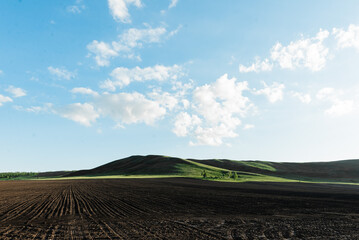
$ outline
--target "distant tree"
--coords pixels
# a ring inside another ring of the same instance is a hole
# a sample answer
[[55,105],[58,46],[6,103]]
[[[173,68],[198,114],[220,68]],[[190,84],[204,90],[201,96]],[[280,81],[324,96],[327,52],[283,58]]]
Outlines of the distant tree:
[[207,173],[204,169],[202,173],[203,178],[206,178],[207,177]]
[[234,180],[237,180],[238,178],[237,172],[233,172],[232,177]]

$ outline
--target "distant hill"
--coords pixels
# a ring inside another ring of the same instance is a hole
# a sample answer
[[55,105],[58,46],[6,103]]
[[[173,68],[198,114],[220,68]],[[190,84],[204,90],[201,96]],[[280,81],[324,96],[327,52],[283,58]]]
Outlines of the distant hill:
[[182,177],[199,178],[208,180],[229,181],[263,181],[286,182],[300,181],[311,182],[328,182],[359,183],[359,160],[347,160],[328,162],[295,163],[281,162],[257,161],[241,161],[222,159],[209,159],[205,160],[187,159],[156,155],[151,155],[143,156],[137,155],[114,161],[92,169],[75,171],[65,171],[34,173],[21,172],[9,173],[0,173],[0,180],[16,180],[47,179],[109,177],[114,178],[133,177],[137,178],[142,177]]
[[258,181],[263,180],[277,181],[289,180],[335,182],[359,182],[359,160],[348,160],[328,162],[292,163],[287,163],[260,161],[241,161],[222,159],[210,159],[206,160],[186,159],[155,155],[142,156],[138,155],[114,161],[92,169],[76,171],[65,175],[67,177],[92,176],[106,176],[111,175],[134,176],[164,176],[201,177],[204,171],[208,178],[219,179],[230,179],[235,171],[239,178]]
[[206,170],[210,174],[214,176],[220,176],[229,170],[208,166],[185,159],[155,155],[141,156],[138,155],[114,161],[92,169],[76,171],[66,175],[67,177],[82,176],[104,176],[113,175],[136,176],[140,175],[143,176],[159,176],[163,175],[168,176],[187,176],[189,177],[196,176],[200,177],[203,171]]
[[284,162],[253,161],[238,161],[221,159],[211,159],[207,160],[191,160],[193,161],[203,163],[207,165],[223,168],[235,171],[243,171],[281,177],[290,179],[303,180],[332,181],[351,182],[359,182],[359,160],[346,160],[327,162],[292,163]]

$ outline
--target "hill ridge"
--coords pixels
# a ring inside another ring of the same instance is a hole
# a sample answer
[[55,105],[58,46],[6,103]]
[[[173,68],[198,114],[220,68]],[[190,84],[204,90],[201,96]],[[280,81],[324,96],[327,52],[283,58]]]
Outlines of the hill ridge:
[[66,175],[66,177],[119,175],[126,176],[174,176],[193,177],[200,178],[205,171],[207,176],[221,179],[235,171],[239,177],[251,175],[261,177],[265,176],[290,180],[324,181],[355,182],[359,182],[359,159],[352,159],[324,162],[308,162],[302,163],[280,162],[253,160],[206,159],[202,160],[190,158],[186,159],[161,155],[134,155],[128,157],[116,160],[91,169],[72,172]]

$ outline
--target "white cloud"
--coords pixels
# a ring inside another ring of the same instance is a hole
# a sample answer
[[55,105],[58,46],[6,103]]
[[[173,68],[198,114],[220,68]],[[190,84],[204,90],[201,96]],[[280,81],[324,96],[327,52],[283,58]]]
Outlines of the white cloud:
[[248,82],[239,82],[234,78],[229,79],[227,74],[226,74],[217,79],[217,81],[211,84],[206,84],[195,89],[193,93],[193,100],[192,109],[197,113],[191,116],[187,113],[182,113],[178,115],[175,124],[174,132],[179,136],[184,136],[193,135],[197,141],[189,143],[192,145],[208,145],[217,146],[223,144],[223,138],[232,138],[237,136],[236,129],[241,123],[240,117],[245,117],[253,106],[248,97],[243,96],[243,92],[248,90]]
[[[172,86],[172,90],[177,92],[178,97],[179,96],[183,96],[187,94],[189,90],[193,89],[193,80],[191,79],[190,78],[189,82],[185,83],[181,81],[174,81]],[[185,74],[183,73],[178,74],[181,76],[182,76]]]
[[176,29],[169,32],[168,37],[171,37],[175,35],[181,30],[183,26],[181,25],[179,25]]
[[33,106],[26,108],[25,108],[22,106],[14,106],[15,109],[19,111],[23,111],[35,113],[38,113],[42,111],[42,107],[38,106]]
[[95,55],[95,59],[97,64],[100,66],[108,66],[109,64],[109,59],[114,57],[118,56],[118,54],[115,50],[114,51],[110,45],[104,42],[99,42],[96,40],[94,40],[94,41],[87,45],[87,49]]
[[178,0],[171,0],[171,2],[169,6],[169,8],[172,8],[176,6],[178,2]]
[[246,130],[247,130],[251,129],[255,127],[253,124],[248,124],[244,125],[243,129]]
[[320,30],[315,37],[305,38],[290,42],[288,46],[283,46],[283,44],[279,42],[272,47],[270,51],[270,61],[268,58],[261,62],[260,58],[256,58],[256,61],[251,65],[247,67],[241,64],[239,66],[239,71],[244,73],[246,72],[250,72],[271,71],[274,65],[274,64],[278,64],[280,68],[285,69],[294,69],[303,67],[308,69],[314,72],[320,70],[324,68],[329,57],[329,49],[323,44],[324,40],[329,37],[329,32],[325,30],[320,29]]
[[4,96],[0,94],[0,105],[1,107],[4,103],[8,102],[12,102],[13,101],[10,97]]
[[71,72],[64,68],[55,68],[51,66],[50,67],[49,65],[48,70],[50,73],[51,74],[57,77],[58,78],[62,79],[69,80],[75,77],[75,74]]
[[108,0],[108,4],[110,9],[111,15],[113,16],[114,20],[119,21],[125,23],[131,23],[130,14],[129,15],[128,7],[129,5],[133,5],[137,7],[138,8],[142,7],[142,5],[141,0]]
[[99,94],[95,91],[94,91],[91,89],[89,88],[80,87],[76,88],[73,88],[71,91],[71,93],[77,94],[75,93],[90,95],[94,96],[98,96]]
[[142,82],[152,80],[158,81],[175,80],[184,75],[180,66],[176,65],[170,66],[156,65],[152,67],[141,68],[137,66],[137,67],[131,69],[122,67],[115,68],[110,75],[112,80],[107,80],[103,82],[100,86],[101,87],[112,91],[116,90],[116,86],[121,88],[130,84],[131,82],[136,81]]
[[[87,49],[93,54],[96,61],[99,66],[109,66],[109,59],[119,56],[131,59],[140,59],[140,56],[138,56],[134,53],[134,49],[143,47],[143,44],[157,43],[161,42],[162,38],[166,35],[167,32],[166,28],[162,27],[153,28],[149,26],[143,29],[131,28],[127,30],[119,36],[119,41],[113,41],[111,44],[95,40],[87,45]],[[173,35],[173,31],[168,34],[169,37]]]
[[318,100],[328,102],[331,104],[330,108],[329,108],[325,110],[325,114],[335,117],[337,117],[351,113],[354,109],[354,101],[352,100],[345,100],[341,99],[341,95],[343,95],[343,91],[332,88],[330,88],[326,87],[328,88],[323,88],[319,90],[316,96]]
[[328,58],[328,54],[329,52],[328,48],[323,45],[323,41],[329,36],[329,32],[325,30],[320,30],[315,37],[311,38],[305,38],[292,42],[288,45],[284,46],[280,43],[278,43],[272,47],[271,52],[271,59],[279,64],[280,67],[286,69],[294,69],[298,67],[304,67],[309,69],[312,71],[318,71],[322,69],[325,65]]
[[257,95],[265,95],[271,103],[274,103],[283,99],[283,89],[285,88],[284,84],[280,84],[276,82],[275,82],[270,86],[269,86],[264,82],[261,83],[264,85],[264,88],[259,90],[255,90],[255,88],[253,93]]
[[184,109],[186,109],[190,106],[190,102],[186,99],[182,99],[181,102],[183,106]]
[[192,116],[185,112],[180,112],[176,117],[173,130],[172,130],[176,135],[180,137],[184,137],[188,135],[189,133],[190,132],[194,130],[194,127],[198,125],[202,122],[200,118],[196,115],[192,115]]
[[311,101],[311,96],[309,94],[299,93],[301,92],[296,92],[292,91],[291,93],[293,97],[298,98],[302,103],[309,104]]
[[178,105],[178,99],[174,96],[167,92],[163,92],[159,90],[155,90],[148,94],[148,95],[150,98],[154,100],[162,106],[163,106],[167,109],[172,110]]
[[149,26],[146,26],[148,27],[143,29],[131,28],[129,29],[119,36],[120,37],[120,41],[116,42],[113,43],[114,47],[117,51],[127,50],[127,48],[143,47],[142,46],[143,43],[157,43],[161,41],[161,37],[167,32],[166,28],[162,27],[153,28]]
[[316,94],[317,99],[321,100],[326,99],[333,99],[333,97],[335,93],[335,89],[333,88],[325,87],[327,88],[323,88],[318,91],[317,96]]
[[0,69],[0,75],[4,74],[3,73],[2,69],[1,71]]
[[334,27],[332,32],[335,37],[337,41],[337,46],[340,48],[354,47],[355,48],[359,51],[359,26],[352,24],[350,24],[347,30],[339,29],[335,28]]
[[132,93],[104,94],[97,98],[95,105],[101,115],[108,116],[117,122],[122,123],[129,124],[134,123],[143,122],[147,124],[152,124],[166,114],[166,109],[160,106],[160,104],[155,101],[150,100],[140,93],[136,92]]
[[86,8],[85,5],[84,5],[82,0],[76,0],[74,5],[73,5],[67,7],[67,11],[72,13],[74,14],[78,14],[82,12],[82,10],[84,10]]
[[25,108],[26,107],[20,106],[14,106],[15,109],[19,111],[24,111],[33,113],[48,112],[54,112],[53,109],[53,104],[49,103],[47,103],[42,106],[33,106]]
[[332,116],[341,116],[349,113],[353,111],[354,107],[354,101],[350,100],[336,100],[338,101],[334,101],[332,105],[329,109],[325,110],[325,113]]
[[20,88],[15,88],[14,86],[10,86],[5,90],[8,92],[12,94],[14,98],[15,97],[16,98],[26,96],[26,91]]
[[59,115],[65,118],[72,120],[81,124],[85,126],[91,126],[92,123],[96,122],[96,120],[99,116],[99,115],[92,105],[88,103],[74,103],[60,109],[56,111]]
[[270,60],[266,59],[263,61],[260,60],[260,58],[256,58],[256,62],[251,65],[247,67],[241,64],[239,66],[239,70],[241,73],[254,72],[267,71],[271,71],[273,67],[273,64],[268,61]]
[[223,144],[223,138],[233,138],[238,136],[238,134],[234,131],[233,127],[226,126],[225,124],[221,124],[216,126],[203,128],[201,126],[197,127],[195,131],[196,137],[197,142],[190,142],[190,145],[201,145],[218,146]]
[[[116,128],[120,127],[125,128],[124,124],[144,123],[150,125],[154,124],[158,120],[162,118],[166,113],[166,109],[172,110],[176,104],[177,106],[177,100],[166,92],[150,96],[157,99],[147,98],[142,94],[136,92],[132,93],[125,93],[125,92],[114,94],[107,93],[99,94],[88,88],[75,88],[70,91],[76,93],[88,94],[94,97],[92,103],[74,103],[61,108],[54,109],[51,107],[52,112],[63,117],[74,121],[86,126],[91,126],[99,118],[108,117],[116,122]],[[40,112],[45,108],[37,107],[28,108],[18,107],[16,109],[31,112]]]

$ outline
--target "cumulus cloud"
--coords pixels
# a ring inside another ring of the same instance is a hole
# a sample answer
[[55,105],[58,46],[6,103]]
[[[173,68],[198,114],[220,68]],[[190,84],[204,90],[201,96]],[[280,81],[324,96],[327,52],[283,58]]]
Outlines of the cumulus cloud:
[[344,48],[353,47],[359,51],[359,26],[352,24],[351,23],[348,27],[348,29],[346,30],[339,28],[335,28],[334,27],[332,32],[335,37],[335,38],[337,41],[337,46],[340,48]]
[[329,52],[328,48],[323,45],[323,41],[329,36],[329,32],[325,30],[320,30],[315,37],[311,38],[305,38],[292,42],[288,45],[284,46],[280,43],[278,43],[272,47],[271,52],[271,59],[279,64],[280,68],[290,69],[294,69],[298,67],[304,67],[309,69],[312,71],[318,71],[322,69],[325,65],[328,58],[328,54]]
[[[89,88],[82,87],[78,87],[70,90],[71,93],[78,94],[85,94],[92,97],[91,102],[71,104],[62,108],[57,108],[53,111],[54,113],[82,124],[89,127],[98,118],[110,118],[115,122],[117,127],[124,128],[126,124],[144,123],[150,125],[163,118],[168,112],[177,111],[184,108],[183,105],[189,105],[189,101],[185,99],[181,92],[172,91],[170,92],[164,91],[160,88],[153,88],[151,92],[146,93],[145,95],[137,92],[127,93],[129,92],[122,92],[114,94],[107,92],[99,93]],[[30,111],[30,109],[18,108],[21,110]],[[35,107],[34,112],[37,110]]]
[[87,49],[96,56],[94,56],[96,62],[98,65],[99,66],[108,66],[110,62],[108,60],[112,58],[118,56],[118,52],[117,52],[111,48],[113,47],[104,42],[98,42],[96,39],[89,44],[87,45]]
[[50,66],[48,68],[49,73],[55,76],[60,79],[70,80],[75,77],[75,74],[69,71],[65,68],[57,68]]
[[5,90],[8,92],[12,94],[14,98],[15,97],[16,98],[26,96],[26,91],[24,89],[13,87],[15,86],[10,86]]
[[243,92],[248,90],[248,82],[239,82],[234,78],[229,79],[227,73],[216,80],[216,82],[197,87],[193,93],[193,100],[192,109],[197,113],[191,116],[187,113],[181,113],[177,116],[173,132],[179,136],[193,136],[197,140],[194,142],[190,142],[191,145],[206,145],[217,146],[222,144],[224,138],[232,138],[237,136],[236,129],[241,123],[240,118],[246,116],[248,112],[253,106],[248,97],[243,96]]
[[292,91],[291,94],[294,97],[298,99],[303,103],[308,104],[311,102],[311,96],[309,94],[299,93],[301,92],[296,92]]
[[241,64],[239,66],[239,70],[241,73],[254,72],[267,71],[271,71],[273,67],[273,64],[268,61],[270,60],[266,59],[263,61],[260,60],[260,58],[256,58],[256,62],[251,65],[247,67]]
[[342,90],[338,90],[333,88],[326,87],[321,89],[317,92],[316,99],[323,101],[328,102],[332,105],[329,108],[325,110],[325,114],[336,117],[344,115],[350,113],[354,110],[354,101],[352,100],[347,100],[340,98],[343,94]]
[[274,103],[283,99],[283,89],[285,88],[284,84],[280,84],[276,82],[275,82],[271,85],[270,86],[268,85],[264,82],[261,83],[264,85],[264,88],[259,90],[255,90],[255,88],[253,93],[257,95],[265,95],[271,103]]
[[306,38],[302,38],[298,40],[290,42],[287,46],[279,42],[272,47],[270,51],[270,59],[266,59],[262,62],[258,57],[253,64],[247,67],[241,64],[239,67],[240,72],[248,72],[271,71],[274,64],[278,65],[281,69],[287,69],[306,68],[314,72],[320,70],[324,68],[329,57],[329,49],[323,44],[324,40],[328,38],[330,33],[326,30],[320,30],[315,37]]
[[168,33],[167,32],[166,28],[162,27],[153,28],[149,26],[143,29],[131,28],[127,30],[119,36],[119,41],[113,41],[111,44],[100,41],[95,40],[88,44],[87,48],[94,57],[96,61],[99,66],[109,66],[109,59],[119,56],[131,59],[136,59],[140,60],[140,56],[135,54],[134,49],[138,48],[142,48],[144,44],[159,43],[166,35],[169,37],[173,35],[172,32]]
[[174,127],[172,131],[178,136],[183,137],[187,136],[190,132],[194,130],[194,127],[198,126],[202,122],[200,118],[196,115],[191,115],[186,112],[180,112],[176,117],[175,124],[174,122]]
[[81,124],[85,126],[91,126],[96,120],[99,116],[99,115],[92,105],[88,103],[75,103],[66,106],[56,111],[59,115],[65,118],[72,120]]
[[168,92],[163,92],[160,90],[153,90],[152,92],[148,94],[149,97],[154,100],[162,106],[163,106],[167,109],[172,110],[177,106],[179,101],[178,100],[175,96],[172,95]]
[[71,91],[71,93],[78,94],[76,93],[81,94],[90,95],[94,96],[98,96],[99,94],[95,91],[94,91],[91,89],[89,88],[79,87],[77,88],[73,88]]
[[158,81],[175,80],[184,75],[181,67],[177,65],[170,66],[156,65],[152,67],[141,68],[137,66],[137,67],[131,69],[122,67],[115,68],[110,74],[111,78],[101,83],[100,87],[112,91],[116,90],[116,86],[121,88],[130,84],[131,82],[136,81],[142,82],[152,80]]
[[[183,96],[187,95],[189,90],[193,89],[193,80],[190,79],[189,82],[175,81],[173,82],[172,89],[174,91],[176,91],[178,96]],[[184,75],[184,73],[179,74],[182,75]]]
[[1,107],[4,103],[8,102],[12,102],[13,101],[10,97],[4,96],[0,94],[0,105]]
[[[160,94],[155,94],[155,96],[153,91],[149,99],[144,95],[136,92],[130,93],[120,92],[122,93],[113,94],[107,93],[99,94],[87,88],[75,88],[70,91],[74,93],[90,94],[93,98],[91,103],[75,103],[59,108],[48,108],[54,113],[63,117],[79,123],[85,126],[90,126],[98,120],[96,119],[108,117],[116,122],[116,126],[123,128],[125,124],[144,123],[148,125],[152,125],[166,114],[166,109],[172,109],[177,104],[177,100],[173,98],[170,94],[165,92]],[[24,108],[18,106],[16,109],[31,112],[39,112],[45,108],[39,107]]]
[[154,28],[147,26],[148,27],[143,29],[131,28],[129,29],[119,36],[120,40],[121,41],[114,42],[113,45],[115,50],[120,51],[124,51],[133,48],[138,47],[142,47],[143,43],[156,43],[160,42],[162,37],[167,31],[164,27],[160,27]]
[[95,104],[100,114],[111,118],[117,122],[122,123],[128,124],[137,123],[143,122],[147,124],[152,124],[166,114],[166,109],[160,106],[158,102],[148,99],[143,95],[139,93],[136,92],[132,93],[105,94],[98,97]]
[[142,5],[141,0],[108,0],[108,3],[111,14],[116,21],[124,23],[131,23],[130,15],[128,10],[128,6],[131,5],[133,5],[138,8],[142,7]]

